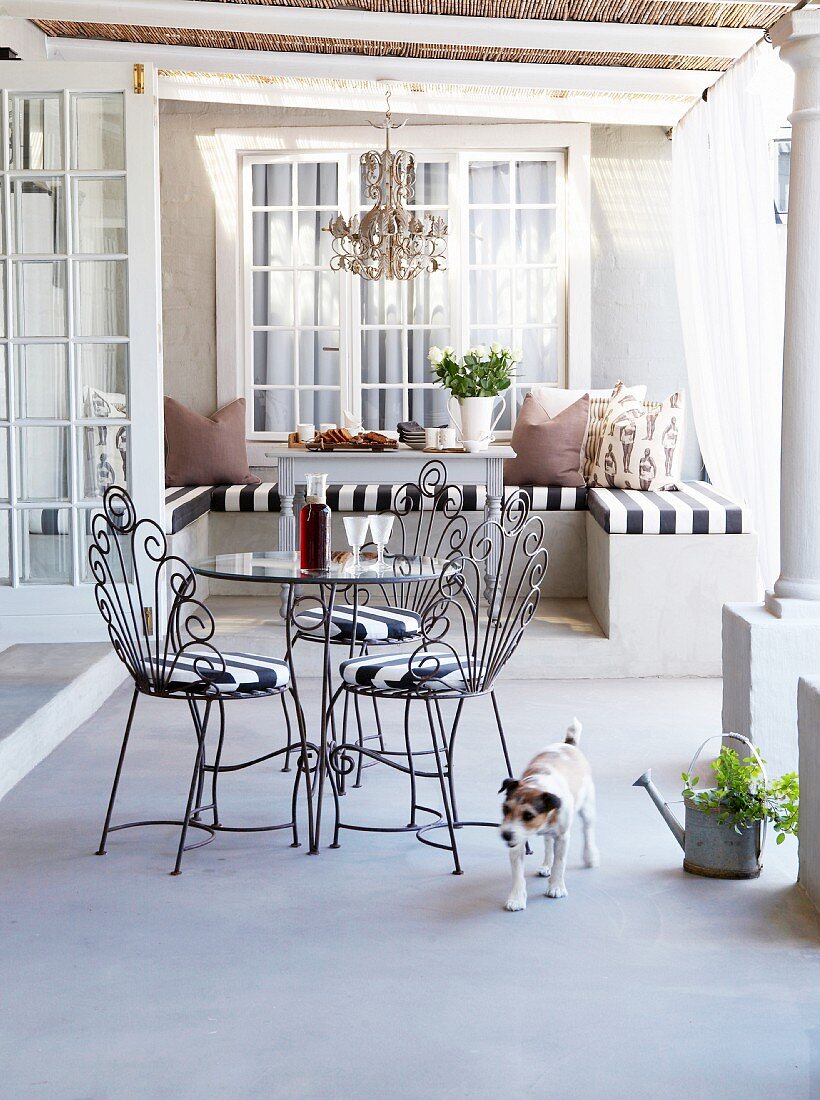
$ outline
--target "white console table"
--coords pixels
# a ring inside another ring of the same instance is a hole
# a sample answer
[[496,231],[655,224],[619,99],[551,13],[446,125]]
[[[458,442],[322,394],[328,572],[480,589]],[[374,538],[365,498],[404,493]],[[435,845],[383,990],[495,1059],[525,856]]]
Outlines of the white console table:
[[[279,527],[279,549],[293,551],[298,548],[296,519],[304,494],[305,475],[309,472],[327,472],[329,483],[351,483],[373,482],[398,485],[417,480],[423,466],[432,459],[440,460],[447,470],[448,481],[454,484],[486,485],[487,493],[485,515],[488,520],[500,520],[503,494],[503,461],[516,455],[510,446],[492,445],[487,451],[478,453],[426,452],[414,450],[400,443],[398,450],[379,453],[369,452],[315,452],[274,444],[265,448],[265,459],[277,461],[280,502]],[[489,601],[493,592],[498,565],[497,552],[488,556],[485,573],[485,595]]]

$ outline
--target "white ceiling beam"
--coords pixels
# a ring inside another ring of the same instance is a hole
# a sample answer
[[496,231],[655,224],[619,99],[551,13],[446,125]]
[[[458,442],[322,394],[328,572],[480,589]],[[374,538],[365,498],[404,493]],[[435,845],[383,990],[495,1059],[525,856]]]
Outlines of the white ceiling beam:
[[[554,99],[478,96],[428,91],[408,92],[396,87],[391,96],[391,107],[398,115],[443,117],[520,122],[574,122],[672,127],[693,104],[695,99],[625,101],[576,97]],[[329,111],[339,111],[339,93],[320,89],[263,85],[253,87],[239,80],[175,77],[159,77],[158,86],[160,99],[209,103],[215,102]],[[383,95],[373,90],[345,91],[345,110],[379,114],[383,109]]]
[[658,69],[631,67],[537,64],[435,60],[347,55],[301,54],[202,48],[61,38],[47,39],[48,57],[66,61],[112,61],[129,60],[153,63],[159,68],[199,72],[360,81],[389,80],[412,83],[499,87],[589,92],[613,92],[647,94],[699,95],[723,74],[719,71]]
[[66,0],[0,0],[0,13],[32,17],[33,8],[37,19],[141,26],[304,36],[371,42],[395,42],[465,46],[680,55],[739,58],[763,35],[760,30],[710,27],[425,15],[210,2],[201,0]]

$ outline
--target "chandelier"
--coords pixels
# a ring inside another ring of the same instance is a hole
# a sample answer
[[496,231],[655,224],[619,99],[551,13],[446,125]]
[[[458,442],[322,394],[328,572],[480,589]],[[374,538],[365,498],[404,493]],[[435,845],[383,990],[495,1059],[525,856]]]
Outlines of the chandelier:
[[332,234],[333,253],[330,264],[333,271],[346,271],[369,280],[390,279],[409,280],[420,274],[445,269],[447,224],[443,218],[428,213],[421,219],[406,207],[413,202],[415,186],[415,158],[406,150],[390,150],[390,131],[401,127],[393,124],[388,89],[385,120],[382,127],[385,132],[385,149],[381,154],[373,149],[363,154],[360,159],[368,199],[374,200],[374,206],[362,216],[356,215],[347,220],[339,212],[324,230]]

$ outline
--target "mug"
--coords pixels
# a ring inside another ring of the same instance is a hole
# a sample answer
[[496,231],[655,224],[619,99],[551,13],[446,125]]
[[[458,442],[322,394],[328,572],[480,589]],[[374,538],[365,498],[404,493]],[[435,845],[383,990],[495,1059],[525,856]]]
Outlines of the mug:
[[439,428],[427,428],[425,431],[425,447],[429,450],[437,450],[439,447]]
[[441,450],[455,449],[457,442],[455,428],[441,428],[438,432],[438,445]]
[[304,443],[310,441],[315,437],[316,433],[315,425],[311,423],[301,423],[297,425],[297,433],[299,442]]

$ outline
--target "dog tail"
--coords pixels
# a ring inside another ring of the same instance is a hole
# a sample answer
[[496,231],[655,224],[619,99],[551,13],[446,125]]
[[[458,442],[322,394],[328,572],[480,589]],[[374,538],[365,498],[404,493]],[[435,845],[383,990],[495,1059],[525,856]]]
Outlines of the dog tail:
[[572,722],[567,730],[565,738],[565,743],[577,746],[579,743],[582,729],[582,725],[577,717],[574,717]]

